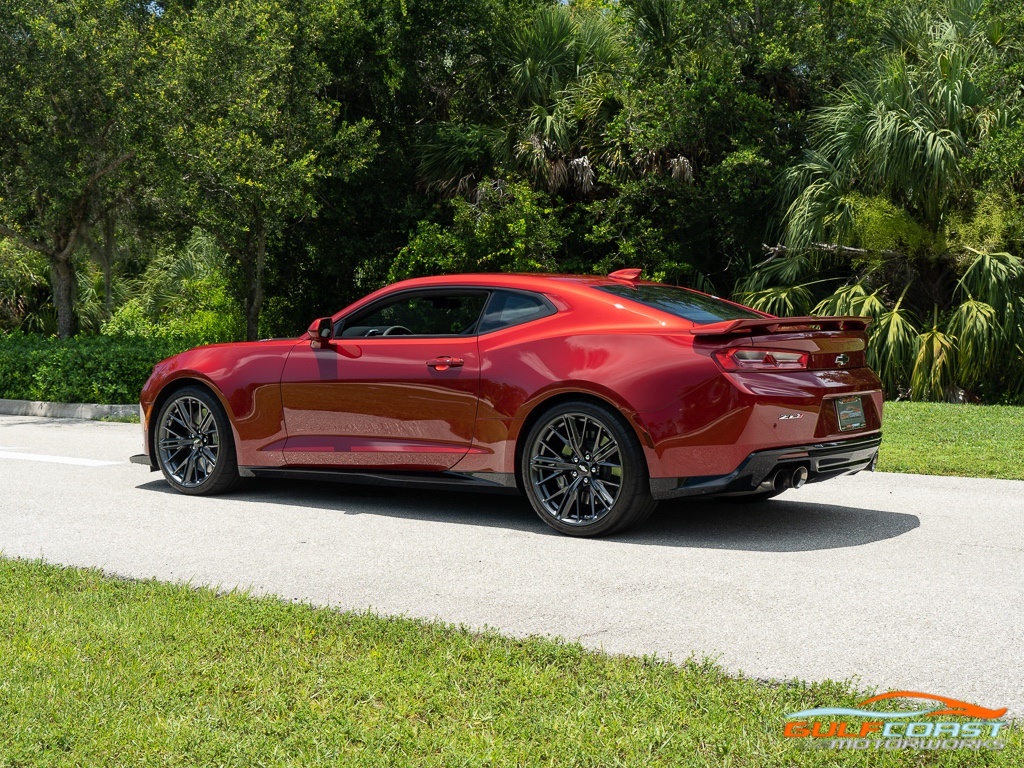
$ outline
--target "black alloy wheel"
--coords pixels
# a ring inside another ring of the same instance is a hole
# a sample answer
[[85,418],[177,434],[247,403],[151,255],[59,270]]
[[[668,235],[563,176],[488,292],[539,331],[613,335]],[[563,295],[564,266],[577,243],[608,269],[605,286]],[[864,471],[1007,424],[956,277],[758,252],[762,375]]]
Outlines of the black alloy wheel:
[[158,465],[171,486],[180,492],[191,495],[205,495],[224,492],[234,487],[240,480],[233,437],[228,417],[218,400],[206,390],[197,386],[188,386],[174,393],[163,405],[159,412],[153,434]]
[[635,434],[622,416],[609,407],[582,400],[561,403],[542,415],[527,435],[521,462],[524,488],[533,508],[545,523],[562,533],[582,537],[598,536],[620,531],[639,523],[648,517],[657,503],[651,498],[646,460]]

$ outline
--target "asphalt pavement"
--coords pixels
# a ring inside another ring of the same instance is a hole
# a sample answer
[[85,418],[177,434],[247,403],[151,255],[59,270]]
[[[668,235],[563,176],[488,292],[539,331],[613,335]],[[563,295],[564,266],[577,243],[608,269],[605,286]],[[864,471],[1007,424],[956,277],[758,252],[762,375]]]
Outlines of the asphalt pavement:
[[862,686],[937,693],[1024,716],[1024,665],[1020,664],[1024,629],[1024,482],[869,473],[804,487],[760,504],[665,502],[646,525],[610,539],[578,540],[556,534],[537,519],[523,498],[284,481],[253,481],[228,496],[195,499],[172,492],[159,474],[127,461],[142,448],[137,424],[0,416],[0,551],[5,556],[100,568],[112,574],[251,590],[322,605],[441,620],[518,635],[558,636],[613,653],[652,654],[669,659],[711,656],[727,669],[758,678],[857,679]]

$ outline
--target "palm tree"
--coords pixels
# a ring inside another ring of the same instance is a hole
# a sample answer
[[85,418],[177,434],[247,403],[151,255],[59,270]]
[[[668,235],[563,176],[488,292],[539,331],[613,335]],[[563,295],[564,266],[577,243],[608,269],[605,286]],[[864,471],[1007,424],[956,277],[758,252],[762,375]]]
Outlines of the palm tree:
[[[1020,105],[1014,96],[991,93],[978,84],[983,73],[1020,54],[1019,47],[1009,45],[1001,25],[985,22],[982,0],[949,0],[936,13],[910,8],[894,18],[886,37],[886,47],[874,66],[851,80],[812,119],[812,146],[783,176],[788,205],[783,220],[783,244],[773,251],[776,257],[743,285],[740,292],[757,306],[785,307],[784,297],[800,297],[800,309],[808,309],[811,283],[800,283],[812,274],[818,287],[829,273],[844,284],[836,294],[818,304],[816,311],[834,311],[853,290],[864,301],[847,303],[847,309],[876,317],[869,353],[892,396],[906,390],[917,399],[948,399],[959,389],[971,390],[997,374],[994,369],[1019,356],[1024,337],[1020,322],[1021,259],[1007,253],[979,252],[958,241],[949,222],[970,210],[977,180],[970,177],[968,160],[980,141],[1019,118]],[[849,278],[852,260],[856,277]]]
[[685,43],[691,43],[697,32],[694,28],[692,14],[687,13],[688,7],[679,0],[625,0],[622,4],[633,31],[642,60],[649,65],[664,67],[671,66],[676,55]]
[[499,43],[498,81],[496,91],[507,94],[506,102],[496,106],[497,119],[490,125],[443,125],[421,147],[420,175],[428,186],[447,194],[469,193],[484,174],[494,166],[524,174],[537,187],[552,192],[572,190],[585,194],[592,190],[596,177],[589,153],[600,143],[601,128],[613,114],[618,70],[625,54],[614,26],[599,10],[578,13],[563,4],[540,9],[529,25],[504,31]]
[[888,36],[888,49],[873,68],[848,82],[830,105],[817,112],[812,122],[813,146],[785,177],[791,203],[786,213],[785,238],[790,246],[807,246],[815,242],[844,240],[854,233],[857,216],[849,194],[884,197],[934,234],[940,231],[951,205],[957,203],[966,182],[963,162],[980,139],[1009,120],[1012,112],[976,84],[981,69],[998,63],[1009,51],[997,27],[987,28],[978,21],[984,0],[949,0],[943,12],[931,19],[910,9],[896,18]]

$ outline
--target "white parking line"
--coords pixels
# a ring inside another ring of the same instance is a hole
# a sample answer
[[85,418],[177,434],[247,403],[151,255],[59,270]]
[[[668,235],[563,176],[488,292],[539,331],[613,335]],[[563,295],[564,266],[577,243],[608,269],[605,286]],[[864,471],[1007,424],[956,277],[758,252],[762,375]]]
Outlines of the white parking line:
[[63,464],[87,466],[93,467],[115,465],[125,463],[114,461],[105,461],[90,459],[39,454],[24,453],[4,450],[0,450],[0,459],[11,459]]

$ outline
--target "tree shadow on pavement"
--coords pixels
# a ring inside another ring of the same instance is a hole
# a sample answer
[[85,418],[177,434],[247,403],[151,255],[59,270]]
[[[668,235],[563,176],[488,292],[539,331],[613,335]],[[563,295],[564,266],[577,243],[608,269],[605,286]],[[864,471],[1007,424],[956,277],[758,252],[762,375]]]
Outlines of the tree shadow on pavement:
[[[650,520],[640,526],[602,540],[623,544],[769,552],[799,552],[859,546],[897,537],[921,526],[917,515],[854,507],[776,499],[757,503],[741,504],[709,500],[677,500],[662,502]],[[414,490],[394,487],[311,482],[291,480],[248,480],[239,490],[218,498],[336,511],[346,515],[370,515],[516,530],[541,535],[561,535],[546,526],[532,511],[525,497],[440,490]],[[162,478],[136,486],[141,490],[176,494]]]

